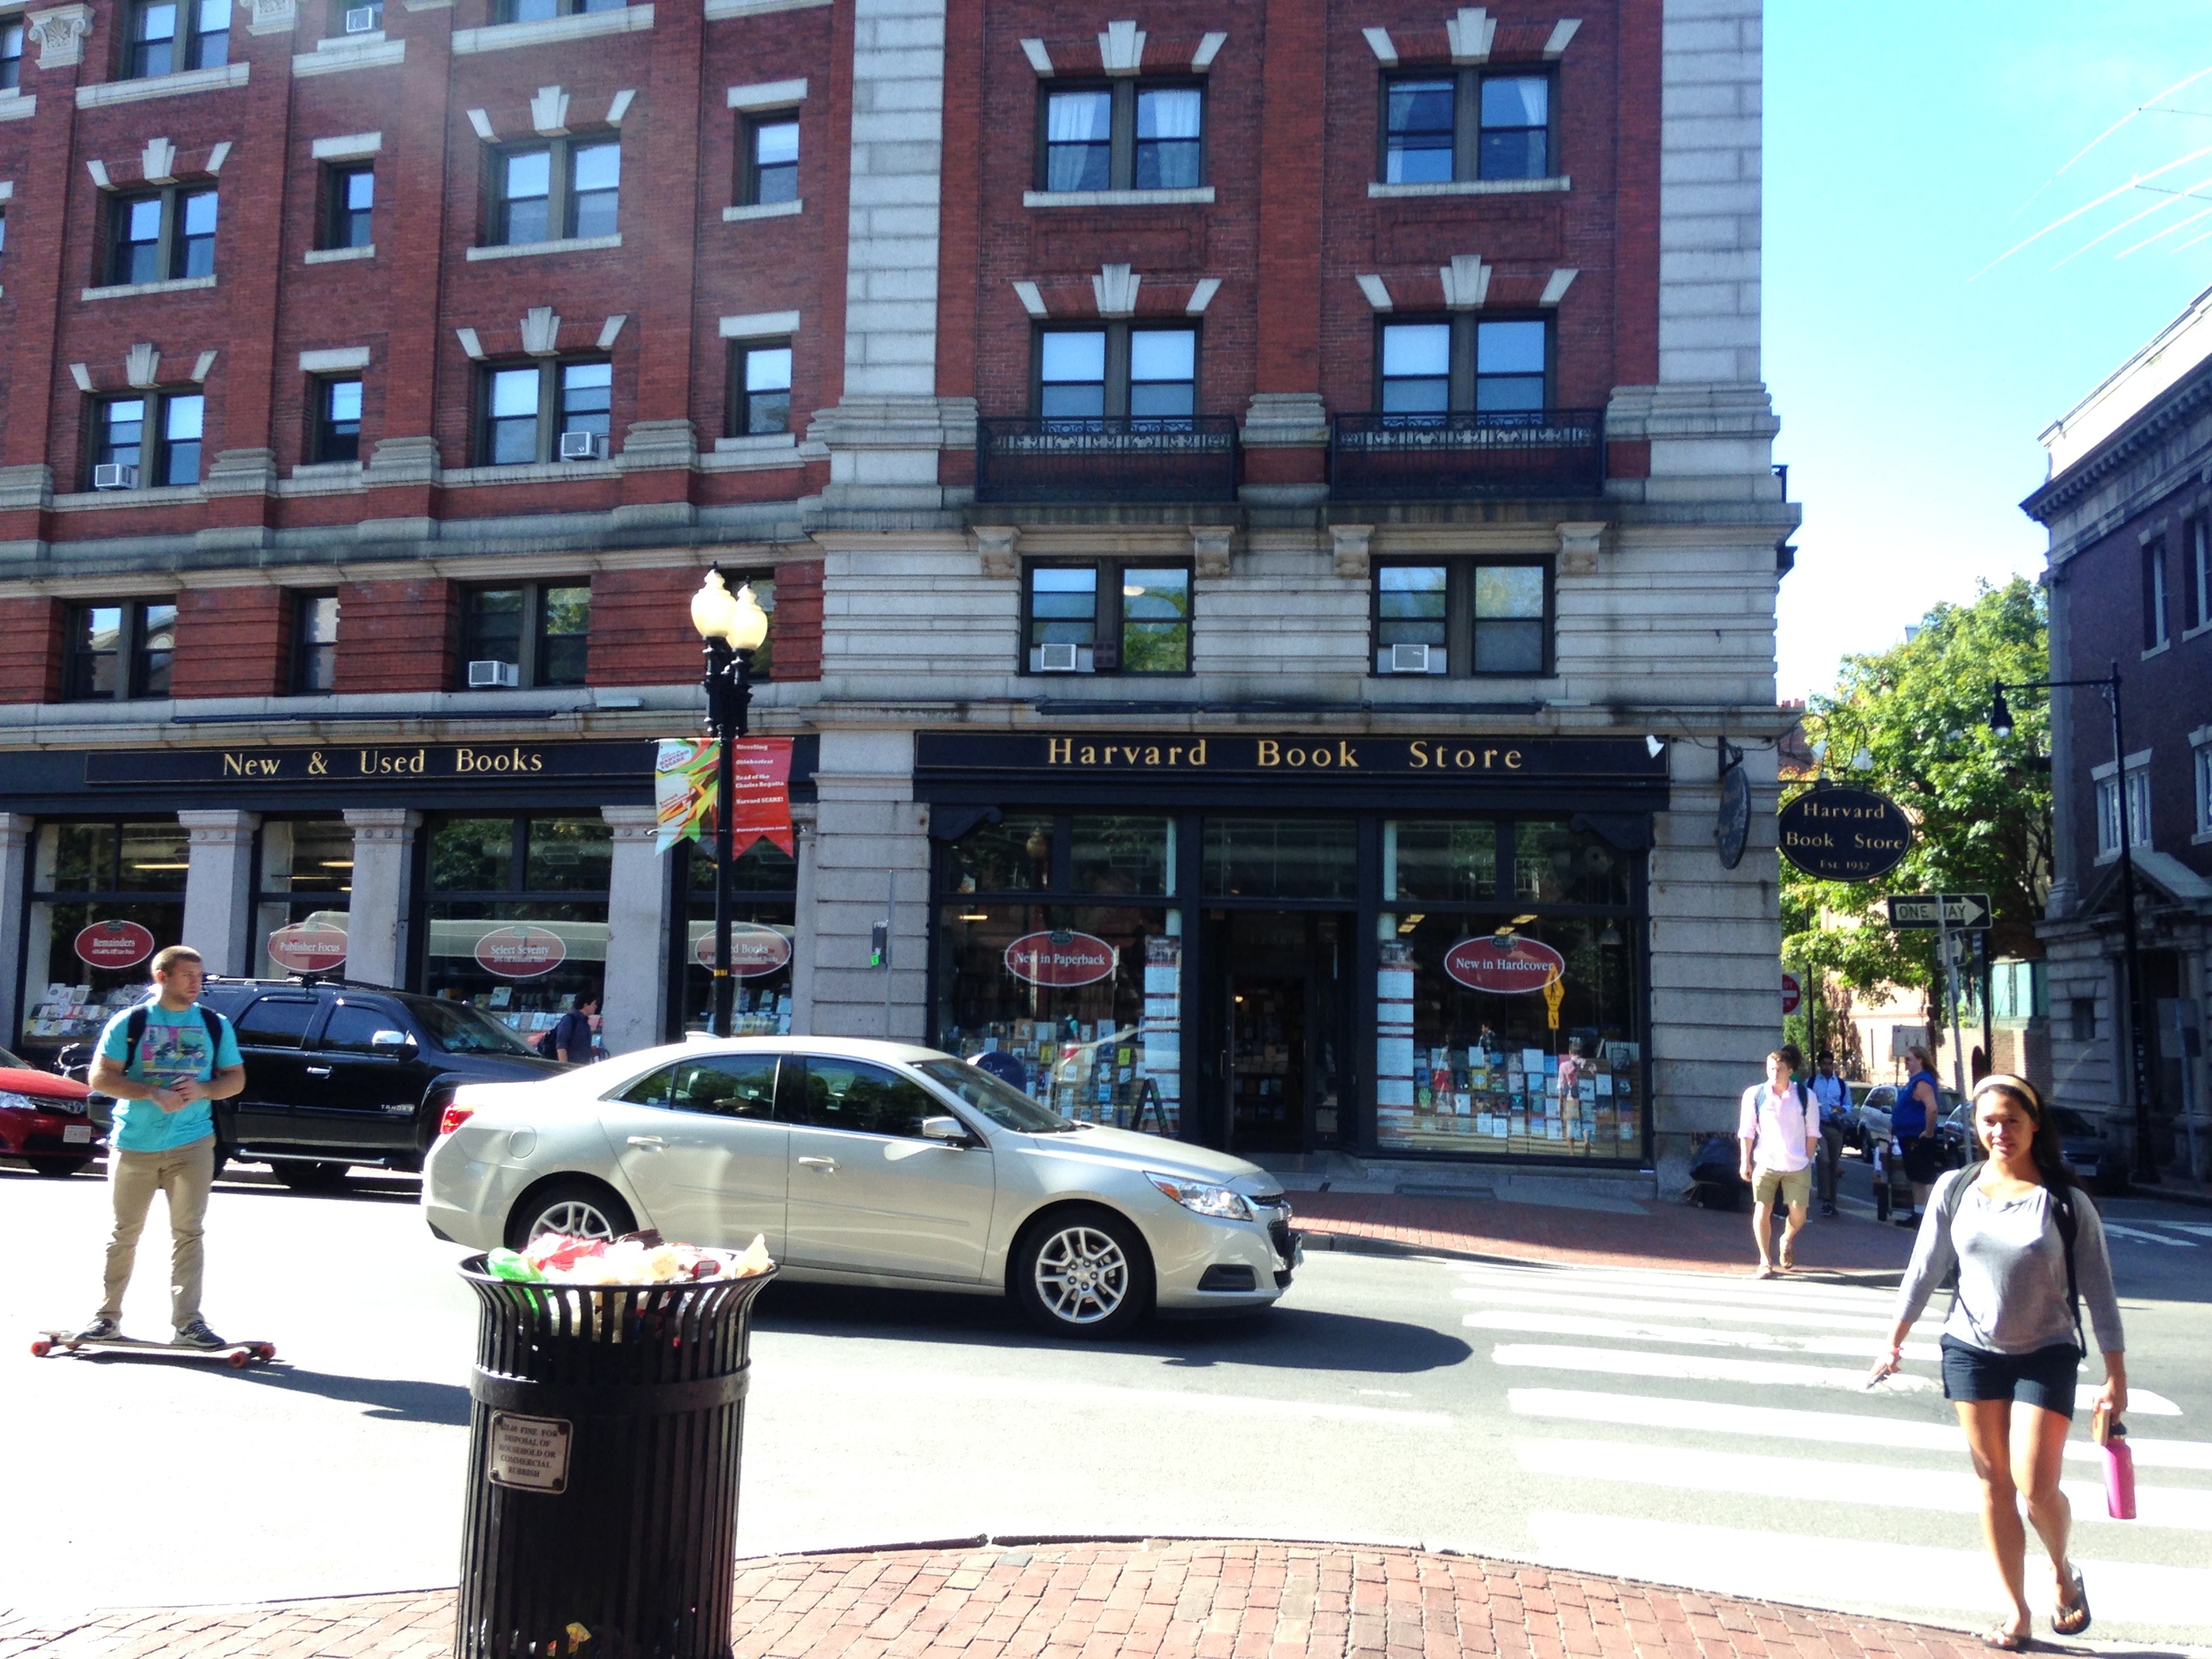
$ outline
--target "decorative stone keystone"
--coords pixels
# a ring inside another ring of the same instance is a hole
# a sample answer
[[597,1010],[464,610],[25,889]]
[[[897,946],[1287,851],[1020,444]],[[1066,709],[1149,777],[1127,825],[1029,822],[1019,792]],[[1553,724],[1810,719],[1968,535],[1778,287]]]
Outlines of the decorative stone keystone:
[[1191,532],[1195,572],[1198,577],[1215,580],[1226,578],[1230,574],[1231,558],[1235,535],[1233,527],[1193,526]]
[[161,352],[149,342],[131,345],[124,356],[127,381],[133,388],[148,388],[157,385]]
[[1097,36],[1104,72],[1110,75],[1133,75],[1140,73],[1147,36],[1133,19],[1109,21],[1106,31]]
[[297,0],[242,0],[242,7],[250,12],[249,32],[256,35],[294,32],[296,27],[298,13]]
[[549,306],[538,306],[531,309],[520,321],[520,329],[524,351],[532,356],[550,356],[556,354],[562,319]]
[[1440,268],[1446,305],[1450,309],[1476,309],[1485,304],[1493,269],[1475,255],[1454,255],[1450,265]]
[[1365,581],[1371,575],[1370,544],[1374,526],[1364,525],[1340,525],[1331,526],[1335,572],[1339,578]]
[[1558,526],[1561,558],[1559,573],[1569,576],[1587,576],[1596,574],[1609,526],[1603,522],[1563,521]]
[[1110,264],[1102,266],[1100,273],[1091,280],[1098,311],[1102,317],[1126,317],[1133,314],[1142,278],[1125,264]]
[[174,165],[177,152],[175,145],[165,137],[157,136],[148,140],[142,151],[142,165],[145,182],[164,184],[173,181]]
[[93,27],[93,13],[88,4],[79,4],[28,14],[28,39],[40,48],[39,68],[44,69],[79,65],[82,62],[85,42]]
[[1018,572],[1018,552],[1020,532],[1018,526],[982,526],[972,527],[971,533],[979,551],[982,576],[987,579],[1000,580],[1014,578]]

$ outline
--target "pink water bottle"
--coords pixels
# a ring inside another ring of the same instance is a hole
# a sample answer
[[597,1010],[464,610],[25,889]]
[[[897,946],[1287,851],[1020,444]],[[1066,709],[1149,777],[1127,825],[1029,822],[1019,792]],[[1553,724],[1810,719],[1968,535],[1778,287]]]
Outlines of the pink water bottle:
[[2137,1513],[2134,1468],[2124,1423],[2114,1418],[2099,1436],[2104,1453],[2104,1479],[2109,1517],[2116,1519],[2135,1519]]

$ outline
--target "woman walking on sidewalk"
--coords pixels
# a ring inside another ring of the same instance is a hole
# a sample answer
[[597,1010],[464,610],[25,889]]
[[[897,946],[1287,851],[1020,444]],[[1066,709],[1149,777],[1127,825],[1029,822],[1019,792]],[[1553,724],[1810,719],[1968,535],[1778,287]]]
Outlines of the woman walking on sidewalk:
[[[1972,1121],[1986,1159],[1942,1177],[1926,1210],[1900,1294],[1889,1355],[1874,1368],[1875,1380],[1898,1371],[1906,1334],[1955,1263],[1959,1279],[1940,1342],[1945,1394],[1955,1408],[1982,1488],[1985,1537],[2012,1606],[2009,1615],[1981,1637],[1986,1646],[2009,1652],[2028,1647],[2033,1619],[2024,1594],[2025,1543],[2019,1497],[2049,1556],[2057,1587],[2052,1630],[2062,1637],[2083,1634],[2092,1623],[2085,1584],[2068,1559],[2070,1509],[2059,1482],[2082,1358],[2079,1303],[2085,1298],[2107,1374],[2096,1407],[2118,1417],[2128,1403],[2123,1330],[2101,1219],[2063,1163],[2059,1136],[2035,1087],[2018,1077],[1997,1073],[1979,1082]],[[2025,1433],[2016,1461],[2010,1432],[2017,1403]]]

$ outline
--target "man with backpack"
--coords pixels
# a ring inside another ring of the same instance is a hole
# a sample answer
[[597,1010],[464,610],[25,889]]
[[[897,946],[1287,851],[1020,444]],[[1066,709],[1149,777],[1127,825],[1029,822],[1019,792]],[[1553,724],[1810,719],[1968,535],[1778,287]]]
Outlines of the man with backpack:
[[597,1010],[598,999],[588,993],[578,997],[571,1009],[564,1014],[540,1043],[540,1053],[565,1064],[582,1065],[594,1062],[594,1034],[590,1018]]
[[117,1015],[101,1033],[88,1081],[91,1088],[115,1100],[108,1156],[114,1229],[106,1253],[103,1302],[81,1337],[91,1341],[119,1336],[123,1298],[134,1269],[136,1248],[156,1190],[166,1198],[173,1241],[171,1271],[173,1345],[212,1349],[227,1346],[202,1318],[203,1222],[213,1177],[214,1126],[210,1102],[240,1094],[246,1078],[234,1033],[223,1016],[197,1003],[204,979],[204,963],[196,950],[179,944],[156,953],[151,965],[157,997]]
[[1848,1085],[1836,1073],[1832,1054],[1824,1050],[1819,1056],[1817,1071],[1809,1082],[1809,1091],[1820,1110],[1822,1126],[1822,1151],[1816,1165],[1818,1194],[1823,1217],[1836,1217],[1839,1178],[1846,1125],[1852,1112]]
[[1769,1251],[1771,1222],[1778,1198],[1787,1209],[1787,1220],[1778,1251],[1781,1271],[1794,1270],[1794,1242],[1806,1220],[1810,1198],[1812,1162],[1821,1149],[1819,1111],[1810,1094],[1792,1080],[1801,1058],[1793,1045],[1771,1052],[1767,1058],[1768,1082],[1746,1090],[1741,1101],[1738,1135],[1740,1151],[1740,1175],[1753,1188],[1755,1239],[1759,1258],[1758,1279],[1774,1278],[1777,1271]]

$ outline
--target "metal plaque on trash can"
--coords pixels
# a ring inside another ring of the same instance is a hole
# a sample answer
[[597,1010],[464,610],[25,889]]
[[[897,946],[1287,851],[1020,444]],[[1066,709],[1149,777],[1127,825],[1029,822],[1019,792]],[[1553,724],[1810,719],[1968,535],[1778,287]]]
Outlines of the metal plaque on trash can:
[[515,1489],[558,1494],[566,1487],[572,1430],[568,1420],[495,1412],[491,1417],[488,1477],[493,1484]]

